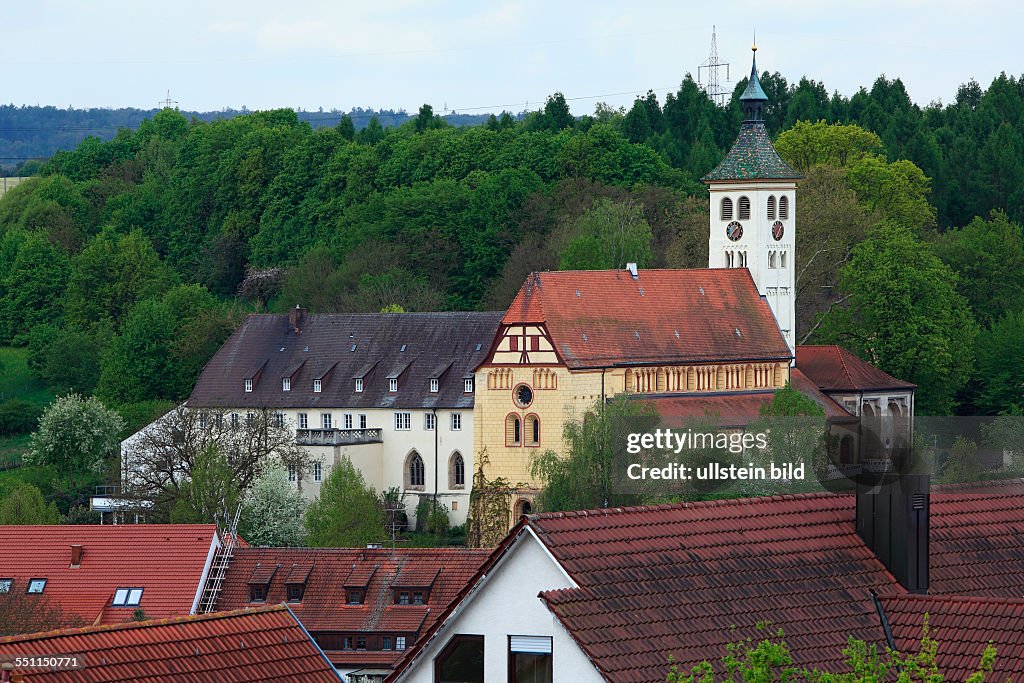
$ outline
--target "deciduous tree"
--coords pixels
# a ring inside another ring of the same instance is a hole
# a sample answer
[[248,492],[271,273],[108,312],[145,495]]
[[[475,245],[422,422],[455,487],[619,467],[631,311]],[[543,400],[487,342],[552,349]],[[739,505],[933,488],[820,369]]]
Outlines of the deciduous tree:
[[47,464],[67,476],[69,487],[74,488],[76,475],[89,471],[98,472],[104,468],[108,457],[116,451],[123,422],[117,414],[107,408],[94,397],[86,398],[72,392],[55,400],[44,412],[40,420],[38,429],[31,437],[29,452],[25,456],[26,462],[33,464]]
[[363,547],[367,544],[382,541],[386,532],[384,512],[376,493],[366,485],[361,473],[354,467],[348,457],[343,457],[333,468],[321,486],[320,495],[310,505],[306,513],[305,526],[308,532],[308,544],[314,547]]

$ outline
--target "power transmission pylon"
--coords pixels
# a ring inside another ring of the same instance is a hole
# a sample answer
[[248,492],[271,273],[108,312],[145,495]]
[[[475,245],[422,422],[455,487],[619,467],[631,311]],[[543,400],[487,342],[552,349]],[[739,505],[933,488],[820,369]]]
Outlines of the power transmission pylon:
[[[709,58],[698,66],[698,84],[703,85],[706,93],[718,106],[724,106],[726,101],[725,97],[731,93],[722,87],[730,81],[729,68],[729,63],[720,62],[717,48],[716,31],[714,25]],[[721,67],[725,68],[726,74],[724,83],[720,80],[719,71]],[[706,83],[702,80],[702,74],[705,70],[707,74]]]
[[166,99],[157,102],[164,108],[171,108],[173,105],[176,109],[179,102],[171,99],[169,89],[168,90]]

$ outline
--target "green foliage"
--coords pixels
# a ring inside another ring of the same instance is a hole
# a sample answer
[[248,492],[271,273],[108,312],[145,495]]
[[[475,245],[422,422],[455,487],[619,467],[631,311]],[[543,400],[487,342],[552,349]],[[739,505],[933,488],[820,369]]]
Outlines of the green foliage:
[[878,135],[855,125],[827,124],[823,119],[813,123],[799,120],[791,127],[781,133],[775,143],[776,151],[796,170],[805,173],[814,166],[823,165],[839,167],[846,167],[865,156],[878,154],[882,148],[882,142]]
[[628,261],[638,263],[639,267],[648,267],[652,261],[651,249],[652,231],[639,206],[633,203],[620,203],[601,198],[570,227],[570,234],[576,235],[560,254],[560,269],[568,270],[623,269]]
[[7,491],[0,500],[0,525],[21,525],[44,524],[50,525],[60,523],[61,516],[55,504],[51,502],[47,504],[41,491],[36,487],[30,484],[22,483]]
[[369,543],[381,542],[385,533],[384,511],[375,492],[367,487],[361,474],[352,464],[349,458],[345,457],[333,467],[321,486],[320,495],[310,504],[305,516],[305,526],[308,533],[308,544],[313,547],[362,547]]
[[63,316],[61,295],[69,274],[68,260],[65,253],[51,245],[44,236],[37,234],[21,234],[9,231],[3,238],[3,242],[0,246],[0,337],[6,343],[25,345],[34,326],[49,323],[59,323]]
[[244,496],[238,530],[241,536],[252,546],[303,546],[307,534],[302,522],[307,505],[302,493],[289,483],[287,471],[282,464],[267,465]]
[[821,321],[821,338],[839,343],[894,376],[918,384],[916,402],[918,414],[933,415],[951,414],[955,393],[965,385],[971,372],[976,327],[967,302],[956,290],[957,277],[909,228],[887,221],[869,232],[868,237],[854,249],[852,258],[841,273],[841,289],[849,308],[834,309]]
[[223,525],[233,518],[242,497],[232,466],[227,457],[213,443],[201,450],[192,465],[191,478],[180,486],[179,493],[170,511],[170,522],[175,523],[217,523]]
[[941,483],[960,483],[975,482],[982,478],[985,469],[978,459],[978,448],[975,442],[961,435],[957,435],[942,466],[941,475]]
[[994,323],[991,328],[980,332],[977,339],[976,354],[977,358],[975,371],[977,390],[976,407],[981,414],[994,415],[1007,413],[1015,406],[1024,406],[1024,349],[1021,344],[1024,334],[1024,310],[1013,313],[1008,313]]
[[72,392],[55,400],[44,412],[39,421],[38,430],[32,434],[30,449],[24,460],[29,464],[46,464],[67,475],[69,486],[74,487],[75,477],[90,471],[98,472],[105,468],[107,457],[117,449],[123,422],[119,416],[105,407],[95,397],[85,398]]
[[0,435],[6,436],[31,432],[37,427],[39,418],[42,414],[42,407],[25,400],[15,398],[3,402],[0,406]]
[[450,528],[450,512],[447,506],[428,496],[421,496],[416,506],[416,531],[435,535],[440,538],[446,537]]
[[580,419],[566,421],[562,438],[569,445],[565,457],[549,450],[531,459],[531,475],[542,482],[542,490],[537,499],[539,509],[546,511],[558,511],[603,508],[638,504],[644,502],[638,494],[622,493],[616,485],[624,472],[623,464],[636,461],[627,452],[627,434],[647,432],[658,422],[656,414],[649,404],[621,395],[604,403],[599,402]]

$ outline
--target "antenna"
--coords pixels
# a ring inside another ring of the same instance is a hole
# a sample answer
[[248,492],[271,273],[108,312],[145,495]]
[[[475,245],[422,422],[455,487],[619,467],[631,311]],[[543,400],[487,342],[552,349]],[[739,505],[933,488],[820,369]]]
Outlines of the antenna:
[[162,105],[163,108],[171,108],[173,105],[176,109],[179,102],[171,99],[169,88],[167,91],[167,96],[165,100],[158,101],[158,104]]
[[[729,68],[729,63],[720,62],[717,46],[716,27],[713,28],[709,58],[698,66],[698,84],[703,85],[706,93],[717,105],[724,106],[726,96],[730,94],[723,86],[730,81]],[[721,66],[725,68],[726,73],[724,82],[720,81],[719,72]],[[702,80],[702,74],[705,70],[707,74],[706,84]]]

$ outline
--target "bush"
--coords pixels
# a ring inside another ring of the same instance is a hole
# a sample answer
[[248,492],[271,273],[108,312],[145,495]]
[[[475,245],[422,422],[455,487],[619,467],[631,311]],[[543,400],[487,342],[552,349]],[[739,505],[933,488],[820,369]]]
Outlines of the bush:
[[430,497],[422,496],[419,500],[416,510],[416,531],[428,533],[443,537],[448,534],[450,526],[449,513],[449,508]]
[[0,435],[11,435],[28,433],[34,430],[38,425],[38,420],[42,413],[42,408],[26,401],[16,398],[5,401],[0,406]]

